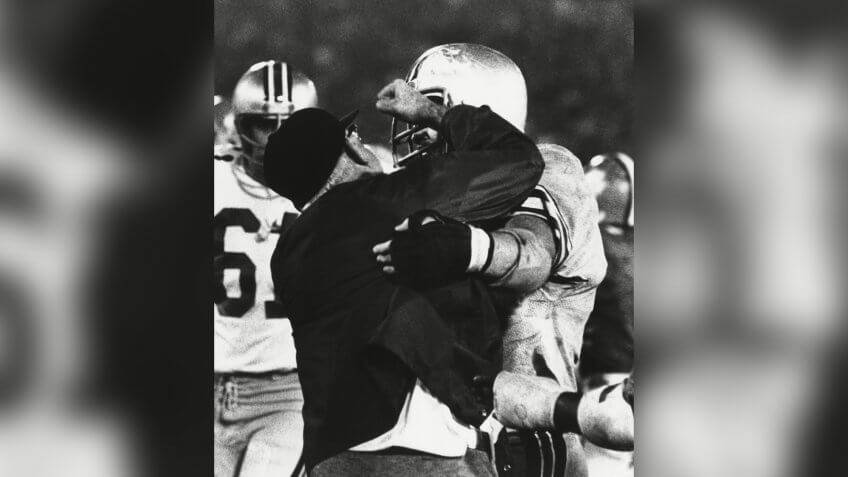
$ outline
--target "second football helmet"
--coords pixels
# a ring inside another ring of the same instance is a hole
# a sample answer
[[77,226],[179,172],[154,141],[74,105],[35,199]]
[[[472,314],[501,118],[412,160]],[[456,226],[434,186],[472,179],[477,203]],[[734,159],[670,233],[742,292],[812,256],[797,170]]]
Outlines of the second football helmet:
[[236,84],[232,97],[232,107],[235,125],[240,140],[244,159],[261,164],[267,139],[294,111],[317,106],[318,102],[317,92],[313,83],[309,78],[286,63],[274,59],[253,64]]
[[214,122],[214,157],[219,160],[232,161],[240,153],[231,102],[226,98],[219,95],[215,95],[213,100]]
[[585,169],[586,179],[592,188],[598,203],[600,225],[610,225],[620,227],[634,227],[635,223],[634,210],[634,162],[631,157],[623,153],[613,153],[595,156],[589,162]]
[[[527,92],[525,80],[519,68],[509,57],[498,51],[482,45],[469,43],[453,43],[436,46],[423,53],[413,64],[405,80],[432,100],[450,107],[461,104],[476,106],[486,105],[520,130],[524,130],[527,111]],[[392,145],[396,165],[413,157],[424,154],[439,146],[438,142],[422,140],[417,137],[425,128],[415,125],[403,125],[398,121],[392,121]],[[404,146],[409,149],[402,152]]]

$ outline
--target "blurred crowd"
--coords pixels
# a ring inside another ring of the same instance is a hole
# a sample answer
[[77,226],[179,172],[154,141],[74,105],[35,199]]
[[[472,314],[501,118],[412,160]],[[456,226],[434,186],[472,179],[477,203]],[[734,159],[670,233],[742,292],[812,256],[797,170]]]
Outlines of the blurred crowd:
[[640,228],[636,250],[636,338],[638,360],[645,376],[638,415],[640,452],[649,457],[638,463],[647,475],[834,475],[845,471],[812,451],[838,455],[839,443],[815,420],[836,391],[834,353],[844,346],[844,255],[839,247],[844,233],[843,191],[846,115],[844,6],[818,2],[799,11],[795,2],[726,2],[685,5],[656,4],[636,14],[638,118],[636,132],[640,142],[639,201]]

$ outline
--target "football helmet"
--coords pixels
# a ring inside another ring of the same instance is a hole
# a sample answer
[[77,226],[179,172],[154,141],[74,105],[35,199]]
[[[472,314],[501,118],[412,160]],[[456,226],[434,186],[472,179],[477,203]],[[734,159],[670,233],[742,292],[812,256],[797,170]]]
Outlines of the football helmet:
[[[476,106],[486,105],[520,130],[524,130],[527,111],[527,90],[523,75],[517,65],[503,53],[482,45],[469,43],[453,43],[436,46],[423,53],[413,64],[406,78],[407,82],[433,101],[449,107],[461,104]],[[393,119],[392,124],[392,148],[396,166],[407,160],[444,146],[441,141],[433,140],[423,137],[429,133],[432,137],[436,133],[425,131],[424,126],[407,124]]]
[[599,224],[626,228],[631,228],[635,226],[634,207],[634,160],[622,152],[594,156],[585,168],[586,181],[592,189],[597,201],[599,210]]
[[213,138],[214,148],[214,158],[231,162],[240,152],[237,135],[235,128],[234,117],[231,102],[226,98],[219,95],[215,95],[213,100],[214,122],[214,134]]
[[232,106],[235,126],[240,142],[244,159],[261,166],[268,136],[279,128],[282,122],[296,110],[318,106],[317,92],[312,81],[302,73],[294,69],[284,61],[269,60],[253,64],[236,84],[232,97]]

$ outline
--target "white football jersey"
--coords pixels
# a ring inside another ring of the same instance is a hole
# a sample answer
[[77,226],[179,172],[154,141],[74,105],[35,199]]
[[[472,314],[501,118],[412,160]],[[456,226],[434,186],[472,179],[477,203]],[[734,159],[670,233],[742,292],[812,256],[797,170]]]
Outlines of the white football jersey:
[[291,326],[281,305],[275,298],[270,265],[270,261],[282,229],[297,217],[297,211],[290,201],[274,193],[247,175],[242,168],[231,162],[216,160],[214,164],[214,208],[213,229],[214,251],[214,372],[265,372],[275,370],[290,370],[296,368],[295,350]]
[[[582,345],[584,327],[594,306],[596,289],[605,276],[607,264],[599,228],[597,203],[585,180],[581,162],[563,146],[544,144],[538,146],[545,162],[545,169],[537,187],[513,215],[525,214],[541,218],[551,226],[556,247],[556,254],[552,275],[544,285],[523,299],[514,312],[513,322],[523,322],[529,333],[540,335],[543,342],[545,362],[559,383],[568,391],[577,391],[577,367]],[[504,361],[506,369],[517,372],[533,372],[532,359],[528,359],[532,351],[519,341],[504,344]]]

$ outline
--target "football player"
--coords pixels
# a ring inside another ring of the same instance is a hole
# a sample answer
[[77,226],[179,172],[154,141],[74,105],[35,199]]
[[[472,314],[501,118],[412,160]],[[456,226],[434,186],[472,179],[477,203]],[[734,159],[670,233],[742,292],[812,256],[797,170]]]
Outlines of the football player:
[[595,156],[590,160],[585,170],[586,178],[597,200],[599,209],[599,221],[606,257],[609,264],[606,278],[599,288],[595,308],[590,317],[586,327],[580,370],[585,386],[591,388],[622,381],[633,369],[633,257],[634,215],[634,163],[632,158],[622,152]]
[[[492,286],[522,294],[512,311],[503,341],[504,370],[494,382],[495,414],[499,421],[514,429],[523,429],[521,449],[526,450],[526,459],[514,459],[513,466],[526,466],[527,475],[586,475],[586,464],[578,433],[592,433],[590,426],[610,424],[610,420],[587,417],[598,415],[594,399],[580,399],[577,370],[585,323],[594,305],[595,291],[605,274],[606,262],[597,223],[597,205],[585,181],[581,161],[560,145],[544,144],[538,147],[545,160],[545,171],[534,193],[501,224],[487,224],[490,233],[472,226],[470,235],[459,231],[462,226],[442,220],[432,226],[418,227],[414,235],[406,222],[398,227],[392,240],[374,248],[387,273],[434,276],[456,253],[439,253],[453,246],[470,247],[471,264],[464,270],[480,273],[491,281]],[[434,101],[443,104],[487,105],[521,130],[525,127],[527,103],[526,84],[518,66],[505,55],[485,46],[461,43],[437,46],[424,53],[412,66],[406,80]],[[425,159],[430,152],[447,146],[432,129],[396,123],[391,126],[397,166],[401,167],[409,161]],[[498,469],[503,474],[508,466],[501,461]]]
[[225,154],[216,157],[214,168],[214,277],[215,473],[216,477],[243,476],[295,475],[301,471],[300,459],[303,429],[301,413],[302,395],[297,374],[292,331],[285,312],[275,297],[270,268],[270,258],[283,228],[296,217],[297,211],[287,199],[266,188],[263,172],[263,156],[268,137],[297,109],[317,106],[317,93],[311,80],[284,62],[271,60],[254,64],[238,81],[232,96],[232,115],[241,148],[229,162]]
[[[592,157],[585,169],[586,180],[597,200],[599,209],[599,223],[608,265],[607,275],[598,289],[595,307],[587,322],[580,364],[581,386],[586,393],[595,393],[610,386],[616,386],[623,382],[622,389],[634,389],[631,374],[633,367],[633,245],[635,221],[634,212],[634,160],[624,153],[611,153]],[[588,435],[585,448],[589,470],[607,475],[633,475],[633,464],[632,453],[614,452],[595,445]]]

